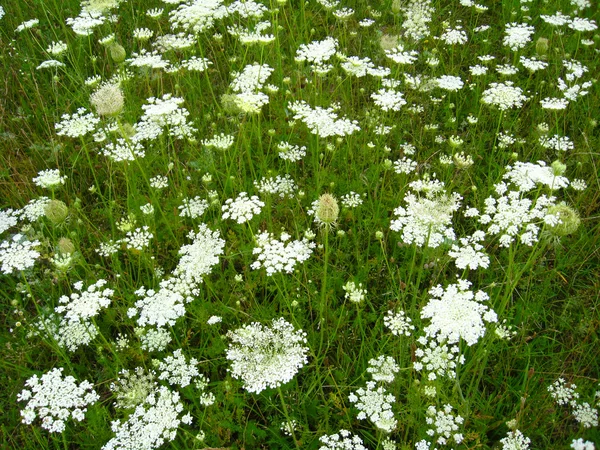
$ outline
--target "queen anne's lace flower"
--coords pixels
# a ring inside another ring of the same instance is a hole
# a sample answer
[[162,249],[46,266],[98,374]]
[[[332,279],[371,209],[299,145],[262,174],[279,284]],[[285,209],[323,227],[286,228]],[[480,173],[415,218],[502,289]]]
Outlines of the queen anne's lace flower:
[[527,99],[527,98],[523,93],[522,89],[514,86],[514,82],[509,81],[502,83],[491,83],[488,89],[483,92],[481,101],[486,104],[489,104],[497,107],[502,111],[514,108],[520,108]]
[[334,108],[326,108],[317,107],[313,109],[305,101],[294,102],[288,105],[289,109],[295,114],[293,118],[302,120],[313,134],[317,134],[321,137],[338,136],[344,136],[352,134],[360,129],[358,122],[343,118],[339,119],[337,114]]
[[306,346],[306,333],[301,330],[294,331],[294,327],[283,319],[273,319],[271,328],[256,322],[233,331],[229,331],[227,335],[231,341],[225,357],[231,362],[230,372],[234,378],[243,380],[244,388],[249,392],[258,393],[267,388],[276,388],[290,381],[296,374],[308,361],[306,356],[309,350]]
[[305,238],[298,240],[290,241],[290,235],[283,232],[279,240],[267,232],[263,232],[257,236],[256,241],[257,247],[254,248],[253,254],[258,255],[256,260],[250,267],[255,270],[265,267],[268,277],[278,272],[284,271],[288,273],[293,272],[295,265],[305,261],[311,256],[313,250],[316,245]]
[[94,131],[96,126],[101,120],[91,112],[86,114],[86,108],[79,108],[76,113],[70,115],[66,114],[62,115],[62,121],[55,124],[55,128],[57,131],[57,135],[62,136],[62,135],[74,138],[85,136],[85,135]]
[[425,307],[421,310],[421,316],[424,320],[428,318],[432,321],[425,329],[426,336],[453,344],[458,343],[461,338],[470,346],[474,344],[484,335],[486,330],[484,322],[497,322],[497,317],[494,311],[482,303],[490,298],[482,290],[475,293],[469,290],[471,283],[466,280],[458,280],[457,284],[451,284],[445,290],[439,285],[431,289],[429,293],[432,297]]
[[143,404],[137,406],[132,414],[123,423],[117,420],[112,422],[111,429],[116,435],[102,447],[102,450],[145,450],[158,448],[165,443],[175,440],[177,430],[181,423],[191,424],[191,417],[188,413],[182,417],[183,407],[179,393],[170,391],[167,387],[161,386],[148,395]]
[[366,384],[366,389],[360,388],[354,393],[350,394],[349,401],[355,404],[356,408],[360,411],[356,418],[362,420],[369,419],[378,428],[386,433],[390,433],[397,427],[397,421],[392,410],[392,404],[395,403],[395,395],[389,394],[383,386],[378,387],[374,381],[368,381]]
[[5,274],[9,274],[16,270],[20,271],[25,270],[33,266],[40,253],[32,248],[34,248],[41,243],[38,241],[28,241],[22,234],[17,234],[12,237],[12,241],[3,241],[0,245],[0,262],[1,266],[0,270]]
[[408,244],[414,243],[418,246],[427,246],[436,249],[443,241],[445,237],[454,240],[455,236],[452,226],[452,214],[459,208],[461,196],[454,192],[451,196],[431,192],[424,196],[418,196],[408,191],[404,198],[406,206],[400,206],[394,210],[394,214],[398,217],[391,222],[390,229],[394,231],[402,232],[402,240]]
[[318,450],[367,450],[367,448],[363,446],[363,442],[361,438],[357,436],[353,436],[349,431],[343,429],[338,432],[331,435],[322,436],[319,440],[323,445]]
[[39,416],[42,421],[42,427],[52,432],[63,432],[65,428],[65,421],[71,417],[77,421],[82,421],[88,406],[96,402],[99,398],[98,394],[94,391],[91,383],[84,381],[77,385],[75,378],[71,376],[62,377],[63,368],[56,368],[44,374],[40,379],[36,374],[28,379],[25,384],[28,388],[24,389],[17,397],[17,401],[28,401],[21,413],[23,423],[30,424]]
[[223,212],[222,217],[224,219],[230,218],[240,224],[247,222],[252,219],[255,215],[259,214],[265,205],[257,196],[248,197],[247,192],[241,192],[236,199],[227,199],[222,207]]

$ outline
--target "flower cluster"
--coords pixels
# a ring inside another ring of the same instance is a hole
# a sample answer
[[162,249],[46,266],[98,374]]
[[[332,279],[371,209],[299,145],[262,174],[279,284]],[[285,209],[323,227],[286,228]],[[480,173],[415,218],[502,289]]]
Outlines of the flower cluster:
[[484,335],[486,330],[484,322],[497,322],[497,317],[494,311],[482,303],[490,298],[482,290],[474,293],[470,289],[471,283],[466,280],[458,280],[457,284],[451,284],[445,290],[439,285],[430,289],[429,293],[432,297],[421,311],[421,318],[425,319],[429,318],[431,322],[424,330],[428,337],[435,338],[439,341],[446,341],[450,344],[458,343],[462,338],[470,346],[474,344]]
[[391,221],[390,230],[402,232],[402,240],[407,244],[415,243],[419,247],[427,246],[433,248],[438,247],[445,238],[455,240],[455,235],[452,226],[452,214],[460,207],[461,196],[455,192],[449,196],[445,194],[428,193],[424,196],[418,196],[409,191],[404,198],[407,207],[400,206],[394,210],[394,214],[399,217]]
[[295,114],[294,119],[302,120],[312,133],[324,138],[332,136],[342,136],[350,135],[359,130],[358,122],[342,118],[338,118],[338,114],[335,112],[335,108],[327,108],[317,107],[313,109],[305,101],[296,101],[287,106]]
[[230,198],[226,200],[222,207],[223,214],[222,215],[222,219],[228,219],[230,218],[240,224],[247,222],[252,219],[255,215],[259,214],[265,205],[257,196],[248,197],[247,192],[241,192],[235,200]]
[[259,393],[267,388],[276,388],[290,381],[303,366],[308,363],[307,354],[309,349],[305,346],[306,342],[306,333],[301,330],[295,330],[293,326],[282,318],[272,320],[272,326],[268,327],[256,322],[226,333],[231,342],[225,356],[231,363],[230,372],[234,378],[242,380],[247,391],[253,393]]
[[101,450],[117,450],[121,449],[136,450],[154,449],[175,439],[177,430],[181,423],[190,424],[192,419],[189,414],[181,416],[183,408],[179,393],[170,391],[167,387],[161,386],[148,395],[143,404],[138,405],[125,422],[112,421],[111,428],[115,435],[112,439],[103,446]]
[[94,391],[91,383],[84,381],[78,385],[74,377],[70,376],[62,377],[63,368],[56,368],[39,377],[35,375],[28,379],[25,384],[28,388],[24,389],[17,397],[17,401],[26,401],[27,404],[21,413],[23,423],[30,424],[39,416],[42,421],[42,427],[52,432],[63,432],[65,428],[65,421],[70,417],[77,421],[82,421],[88,406],[94,404],[99,398],[98,394]]
[[430,437],[438,436],[436,442],[441,445],[446,445],[449,439],[453,439],[456,444],[460,444],[463,440],[463,436],[461,433],[457,433],[459,426],[463,424],[464,420],[460,415],[454,416],[452,413],[452,406],[446,403],[443,410],[438,410],[433,406],[428,406],[427,413],[426,423],[434,426],[428,430],[427,433]]
[[397,426],[397,421],[392,410],[392,404],[395,403],[395,395],[389,394],[383,386],[378,387],[374,381],[368,381],[366,384],[366,389],[360,388],[354,393],[350,394],[349,401],[354,404],[360,412],[356,417],[360,420],[364,420],[368,418],[377,428],[387,433],[391,433]]
[[20,234],[16,234],[12,237],[12,241],[3,241],[0,245],[0,262],[1,266],[0,270],[5,274],[11,274],[14,270],[21,271],[33,267],[35,261],[40,255],[40,253],[33,249],[41,243],[38,241],[30,241]]
[[293,272],[295,264],[304,262],[310,257],[315,246],[315,244],[307,239],[297,240],[290,241],[291,237],[288,233],[282,233],[279,239],[275,238],[271,233],[263,232],[256,237],[256,246],[253,251],[253,255],[258,255],[256,261],[252,263],[251,268],[255,270],[265,267],[268,277],[278,272],[284,271],[288,273]]

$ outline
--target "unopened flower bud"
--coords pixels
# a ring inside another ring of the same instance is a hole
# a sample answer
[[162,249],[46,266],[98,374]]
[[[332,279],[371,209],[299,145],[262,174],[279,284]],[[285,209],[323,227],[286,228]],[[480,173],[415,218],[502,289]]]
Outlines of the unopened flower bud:
[[549,215],[553,215],[558,217],[559,221],[556,225],[551,226],[548,228],[551,233],[559,237],[560,237],[572,234],[577,230],[581,222],[577,211],[563,202],[559,203],[559,204],[549,207],[547,211]]
[[110,55],[114,62],[119,63],[123,62],[126,58],[126,52],[123,46],[115,42],[110,45],[109,50]]
[[561,176],[565,173],[566,169],[567,168],[565,164],[557,160],[551,164],[554,176]]
[[339,216],[339,207],[337,201],[333,195],[327,193],[320,196],[318,200],[318,204],[315,211],[315,215],[318,222],[323,225],[327,227],[334,226]]
[[63,237],[59,239],[58,244],[58,249],[60,253],[65,254],[71,254],[75,252],[75,246],[71,239]]
[[547,38],[541,37],[537,39],[536,46],[536,53],[541,57],[545,56],[547,54],[549,47],[549,41]]
[[45,210],[45,216],[54,224],[60,224],[65,220],[68,215],[68,208],[66,204],[60,200],[50,200],[50,202],[46,205]]

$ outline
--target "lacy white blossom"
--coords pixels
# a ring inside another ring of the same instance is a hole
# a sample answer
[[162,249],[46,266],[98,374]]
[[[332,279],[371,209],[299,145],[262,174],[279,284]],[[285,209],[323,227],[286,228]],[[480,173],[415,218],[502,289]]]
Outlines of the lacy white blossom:
[[243,380],[244,388],[249,392],[258,393],[267,388],[276,388],[290,381],[303,366],[308,363],[307,354],[309,349],[305,346],[306,342],[306,333],[301,330],[295,330],[293,326],[282,318],[272,320],[272,325],[268,327],[256,322],[230,332],[226,335],[231,341],[225,357],[231,362],[230,372],[234,378]]
[[85,108],[80,108],[72,115],[65,114],[61,116],[61,122],[55,124],[55,128],[57,131],[57,135],[62,136],[62,135],[74,138],[82,137],[89,133],[93,132],[100,121],[101,120],[91,112],[87,113]]
[[241,192],[235,200],[231,198],[226,200],[222,207],[223,212],[222,217],[224,219],[230,218],[240,224],[247,222],[252,219],[255,215],[259,214],[265,205],[257,196],[248,197],[247,192]]
[[389,310],[384,317],[384,325],[389,328],[393,335],[399,336],[410,336],[412,331],[414,331],[414,325],[412,325],[411,320],[402,310],[395,311],[393,310]]
[[158,362],[156,368],[159,380],[167,380],[172,385],[178,385],[183,388],[189,385],[195,377],[200,375],[197,367],[199,361],[195,358],[191,358],[188,363],[182,352],[182,349],[177,349],[172,355],[168,356],[163,360]]
[[395,380],[395,374],[399,372],[400,368],[392,357],[386,356],[379,356],[378,358],[369,360],[369,367],[367,368],[367,372],[370,373],[373,380],[382,382],[391,383]]
[[524,436],[518,429],[514,431],[509,431],[506,437],[500,440],[500,442],[503,445],[502,450],[529,450],[530,439]]
[[457,345],[448,346],[445,342],[440,342],[436,339],[427,339],[424,335],[417,339],[420,346],[415,351],[415,356],[419,359],[413,365],[414,369],[418,371],[428,371],[428,380],[432,381],[440,377],[456,378],[456,366],[464,364],[465,359],[461,354]]
[[81,320],[88,320],[98,315],[100,310],[109,306],[114,292],[112,289],[107,288],[101,289],[107,284],[106,280],[101,279],[87,288],[87,290],[83,290],[83,282],[78,282],[73,285],[75,291],[69,296],[64,295],[59,298],[60,305],[55,308],[56,313],[63,314],[68,321],[75,322]]
[[188,413],[182,417],[183,407],[179,393],[170,391],[167,387],[161,386],[148,395],[143,404],[138,405],[126,421],[121,422],[117,420],[112,422],[111,427],[116,436],[103,446],[101,450],[146,450],[158,448],[165,443],[175,440],[177,430],[181,423],[191,424],[191,417]]
[[454,240],[455,236],[452,226],[452,215],[460,206],[461,195],[454,193],[450,196],[443,194],[436,195],[432,193],[425,196],[418,196],[408,191],[404,198],[406,206],[400,206],[394,210],[394,214],[398,217],[391,222],[390,229],[394,231],[402,232],[402,241],[408,244],[414,243],[418,246],[438,247],[445,238]]
[[433,427],[427,430],[427,434],[432,437],[437,436],[436,443],[442,445],[446,445],[449,439],[453,439],[456,444],[460,444],[463,440],[463,436],[461,433],[457,433],[459,426],[463,424],[464,420],[461,416],[452,414],[452,406],[446,403],[443,410],[437,410],[435,406],[428,406],[427,413],[426,423],[433,426]]
[[278,272],[284,271],[288,273],[292,273],[296,264],[304,262],[311,256],[312,252],[316,245],[306,238],[290,241],[291,236],[283,232],[279,240],[267,232],[263,232],[256,237],[256,246],[253,251],[253,255],[257,255],[257,260],[251,264],[251,268],[255,270],[265,267],[268,277]]
[[362,440],[360,437],[353,435],[347,430],[342,429],[337,433],[323,436],[319,439],[322,445],[318,450],[368,450],[363,444]]
[[181,217],[189,217],[193,219],[200,217],[206,210],[209,206],[208,201],[197,196],[193,198],[184,198],[181,205],[177,208],[181,211],[180,214]]
[[313,134],[317,134],[321,137],[338,136],[344,136],[352,134],[360,129],[358,122],[343,118],[339,119],[337,114],[334,108],[323,108],[319,107],[311,108],[305,101],[297,101],[288,105],[289,109],[295,114],[293,118],[302,120]]
[[40,253],[33,249],[41,243],[38,241],[28,241],[22,234],[17,234],[12,237],[12,241],[3,241],[0,245],[0,262],[1,266],[0,270],[5,274],[11,274],[14,270],[21,271],[33,267],[35,261],[40,255]]
[[26,401],[27,404],[21,413],[23,423],[30,424],[38,417],[42,420],[41,426],[51,432],[63,432],[65,428],[65,421],[70,418],[80,422],[84,419],[84,415],[88,406],[94,404],[99,398],[98,394],[94,391],[91,383],[84,381],[78,385],[74,377],[70,376],[62,377],[63,368],[56,368],[39,377],[35,375],[28,379],[25,384],[27,388],[17,395],[17,401]]
[[518,50],[526,46],[527,43],[531,41],[531,37],[535,31],[535,27],[522,23],[523,24],[514,23],[510,23],[505,25],[505,36],[503,40],[503,44],[509,48],[514,51]]
[[440,341],[446,341],[450,344],[458,343],[462,338],[470,346],[474,344],[484,335],[486,330],[484,322],[497,322],[497,317],[494,311],[482,303],[490,298],[482,291],[473,292],[469,290],[471,283],[466,280],[458,280],[457,284],[451,284],[445,290],[439,284],[428,292],[432,297],[421,311],[421,318],[430,319],[430,323],[425,329],[425,334],[431,338],[436,338]]
[[514,108],[518,108],[522,107],[527,98],[523,93],[522,89],[514,86],[514,85],[510,80],[503,83],[491,83],[489,87],[483,92],[481,101],[486,104],[489,104],[497,107],[502,111]]
[[366,384],[366,389],[360,388],[354,393],[350,394],[349,401],[355,404],[356,408],[360,411],[356,418],[362,420],[369,419],[378,428],[386,433],[390,433],[397,427],[397,421],[392,410],[392,406],[395,401],[394,395],[389,393],[382,385],[378,387],[374,381],[368,381]]

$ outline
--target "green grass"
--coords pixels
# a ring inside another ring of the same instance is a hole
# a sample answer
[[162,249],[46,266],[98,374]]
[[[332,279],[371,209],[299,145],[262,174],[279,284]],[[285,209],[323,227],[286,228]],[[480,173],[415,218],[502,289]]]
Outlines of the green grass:
[[[113,437],[111,422],[126,419],[133,411],[117,408],[111,386],[123,369],[147,368],[180,348],[211,381],[205,391],[215,395],[214,405],[201,406],[196,386],[174,387],[194,422],[180,425],[176,438],[162,448],[187,449],[222,448],[241,449],[320,448],[320,438],[345,429],[360,437],[368,449],[383,449],[387,437],[400,449],[409,449],[428,437],[427,407],[450,405],[464,420],[458,431],[465,439],[437,448],[498,449],[512,426],[531,439],[531,449],[568,449],[577,437],[600,445],[598,427],[585,428],[573,418],[571,406],[557,406],[546,388],[561,377],[577,385],[580,398],[598,411],[600,293],[600,152],[597,31],[580,32],[547,24],[539,17],[561,11],[574,16],[574,7],[566,0],[532,3],[525,12],[517,1],[490,2],[484,13],[454,2],[436,0],[428,36],[417,41],[401,36],[405,49],[419,52],[413,65],[399,65],[387,58],[380,44],[382,35],[402,36],[406,13],[396,9],[400,2],[347,0],[342,3],[356,12],[344,22],[314,0],[265,1],[273,43],[245,45],[228,33],[228,26],[258,23],[235,15],[216,20],[213,28],[197,34],[192,48],[165,51],[164,58],[173,63],[196,56],[212,62],[205,72],[140,69],[114,60],[99,40],[113,33],[129,59],[161,34],[172,33],[167,13],[177,7],[157,1],[128,0],[112,11],[119,20],[102,24],[89,36],[77,36],[65,21],[81,11],[78,1],[46,2],[31,0],[3,6],[7,13],[0,21],[0,209],[21,209],[31,200],[45,195],[66,204],[69,216],[58,224],[43,215],[36,221],[21,220],[0,237],[6,243],[18,232],[40,243],[33,268],[0,275],[0,369],[1,448],[100,449]],[[539,241],[530,246],[515,241],[507,248],[490,232],[481,243],[490,260],[489,268],[459,270],[448,253],[458,239],[489,227],[463,214],[468,207],[482,209],[511,164],[558,160],[566,165],[565,177],[584,180],[588,188],[552,190],[542,184],[520,196],[534,200],[548,194],[576,209],[582,222],[575,232],[557,239],[540,220]],[[88,135],[75,139],[58,135],[54,125],[81,107],[94,112],[86,79],[97,74],[105,81],[118,74],[128,74],[121,83],[125,104],[105,142],[114,142],[139,121],[149,97],[181,96],[195,131],[186,139],[174,139],[166,129],[157,139],[144,142],[145,157],[118,163],[100,153],[105,146]],[[458,276],[489,295],[489,306],[515,333],[510,340],[497,337],[493,323],[475,345],[458,344],[466,362],[456,369],[456,378],[440,377],[432,381],[414,367],[420,338],[431,321],[420,317],[434,286],[455,284]],[[168,333],[172,342],[162,351],[145,351],[136,333],[138,316],[128,316],[139,288],[154,289],[177,268],[180,249],[202,223],[225,239],[224,251]],[[227,333],[253,322],[268,324],[279,316],[307,333],[308,362],[289,383],[254,394],[229,372]],[[80,423],[69,420],[63,434],[20,422],[24,402],[16,401],[28,378],[59,367],[79,381],[90,380],[100,397]],[[403,242],[402,233],[389,229],[413,181],[429,178],[444,182],[443,192],[461,195],[461,208],[451,216],[456,239],[447,238],[435,248]],[[70,352],[45,333],[32,334],[37,320],[53,311],[79,280],[85,288],[103,278],[115,292],[110,305],[94,318],[100,334],[88,345]],[[370,96],[383,86],[379,77],[352,77],[341,68],[342,58],[331,58],[332,70],[322,77],[294,59],[299,45],[335,37],[340,54],[370,58],[375,66],[389,67],[407,103],[398,111],[381,111]],[[393,357],[400,370],[391,384],[380,383],[395,399],[392,410],[398,426],[387,435],[368,420],[357,420],[358,411],[348,396],[367,385],[369,361],[382,355]],[[310,258],[288,274],[253,270],[255,238],[265,230],[278,237],[283,229],[299,241],[311,229],[316,246]],[[266,82],[279,88],[257,114],[239,114],[223,101],[234,75],[256,61],[274,69]],[[313,108],[338,105],[338,117],[356,120],[361,130],[347,136],[320,137],[294,116],[289,104],[302,99]],[[539,100],[560,96],[557,80],[566,76],[563,60],[576,60],[589,69],[575,83],[593,82],[588,91],[561,111],[543,110]],[[339,199],[352,191],[362,196],[362,206],[341,209],[335,228],[319,227],[307,210],[324,192]],[[120,221],[131,215],[154,236],[142,252],[124,248],[106,258],[97,253],[100,244],[125,238]],[[480,101],[490,83],[511,80],[529,97],[524,106],[502,112]],[[243,192],[259,196],[266,206],[246,224],[222,218],[221,205]],[[410,88],[404,75],[427,77],[460,76],[465,85],[459,92]],[[260,193],[254,181],[288,173],[298,186],[289,198]],[[516,52],[503,45],[504,25],[513,22],[534,25],[532,40]],[[388,310],[403,310],[415,326],[410,336],[393,336],[383,321]],[[562,153],[539,145],[540,123],[548,124],[548,135],[569,136],[575,148]],[[45,48],[59,39],[69,45],[59,69],[35,69],[49,57]],[[44,169],[59,169],[67,182],[51,192],[31,182]],[[205,213],[193,219],[181,215],[182,200],[198,196],[210,203]],[[436,37],[459,22],[469,37],[468,44],[449,46]],[[62,237],[74,244],[73,262],[63,271],[53,263]],[[278,143],[306,146],[306,157],[295,163],[278,158]],[[352,280],[368,291],[360,304],[347,301],[343,287]],[[222,133],[235,137],[227,151],[208,147],[202,142]],[[473,165],[463,169],[439,161],[462,151],[473,159]],[[547,61],[548,68],[532,73],[518,63],[520,55]],[[410,174],[396,174],[391,164],[405,156],[418,163]],[[155,32],[150,42],[136,42],[132,31],[143,26]],[[518,65],[519,73],[506,77],[494,72],[496,63]],[[159,190],[150,186],[150,177],[167,176],[169,187]],[[293,437],[282,432],[279,425],[290,418],[297,422]],[[497,132],[513,135],[517,142],[500,149]],[[475,63],[487,66],[488,74],[476,78],[468,71]],[[538,38],[550,40],[546,56],[535,53]],[[595,4],[577,15],[599,22]],[[36,17],[40,24],[15,33],[22,22]],[[166,8],[159,20],[146,16],[146,9]],[[378,124],[393,127],[389,134],[376,134]],[[447,141],[452,135],[464,141],[455,149]],[[154,213],[144,216],[139,207],[151,203]],[[357,23],[368,16],[376,19],[369,28]],[[434,397],[425,396],[424,385],[437,388]],[[416,147],[414,156],[400,146],[406,142]],[[122,349],[116,343],[121,334],[130,344]],[[213,314],[223,319],[214,326],[206,323]],[[472,31],[483,23],[491,26],[486,32]],[[476,59],[482,55],[496,56],[490,63]],[[478,119],[476,125],[465,122],[469,114]],[[433,55],[440,64],[426,64]]]

